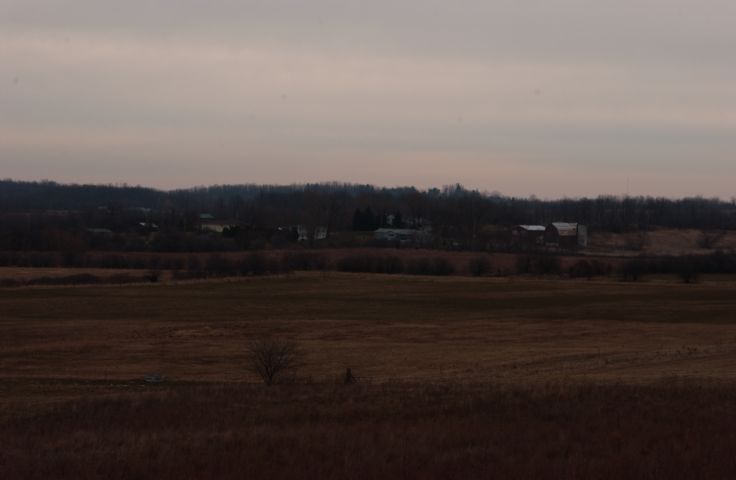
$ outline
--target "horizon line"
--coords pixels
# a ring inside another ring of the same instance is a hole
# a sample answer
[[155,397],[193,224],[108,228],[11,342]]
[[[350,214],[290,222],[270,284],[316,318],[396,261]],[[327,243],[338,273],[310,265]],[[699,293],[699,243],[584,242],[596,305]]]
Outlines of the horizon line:
[[477,193],[486,197],[521,198],[530,200],[549,201],[579,200],[605,198],[626,199],[661,199],[673,201],[695,199],[716,200],[723,203],[736,203],[736,195],[726,198],[717,195],[707,196],[700,194],[685,196],[670,196],[643,194],[616,193],[600,193],[595,196],[576,196],[540,197],[535,194],[525,195],[509,195],[497,190],[492,190],[467,187],[459,182],[448,183],[441,186],[419,187],[415,185],[390,185],[333,180],[280,183],[258,183],[254,182],[234,183],[218,183],[183,186],[171,188],[160,187],[138,183],[134,184],[126,182],[71,182],[59,181],[47,178],[30,180],[6,177],[0,178],[0,182],[5,182],[35,184],[52,184],[63,187],[101,187],[124,188],[137,188],[151,190],[164,193],[170,193],[222,187],[245,187],[278,188],[321,186],[366,187],[378,190],[391,190],[412,189],[422,193],[428,193],[433,190],[443,191],[449,188],[455,188],[459,187],[468,192]]

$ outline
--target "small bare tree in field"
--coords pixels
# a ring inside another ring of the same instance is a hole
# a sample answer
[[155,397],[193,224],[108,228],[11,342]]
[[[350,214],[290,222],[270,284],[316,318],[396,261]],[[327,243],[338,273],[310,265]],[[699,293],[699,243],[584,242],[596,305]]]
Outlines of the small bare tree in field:
[[301,362],[302,353],[296,342],[276,339],[260,339],[252,342],[248,348],[248,353],[251,369],[258,374],[266,385],[272,385],[277,377],[281,374],[294,370]]

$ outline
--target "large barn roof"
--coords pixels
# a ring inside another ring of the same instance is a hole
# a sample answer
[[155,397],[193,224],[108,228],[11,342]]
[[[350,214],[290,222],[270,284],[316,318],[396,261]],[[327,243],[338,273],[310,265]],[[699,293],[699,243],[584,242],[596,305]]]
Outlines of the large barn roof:
[[578,224],[576,223],[558,222],[554,222],[550,225],[557,230],[559,236],[577,236],[577,230]]

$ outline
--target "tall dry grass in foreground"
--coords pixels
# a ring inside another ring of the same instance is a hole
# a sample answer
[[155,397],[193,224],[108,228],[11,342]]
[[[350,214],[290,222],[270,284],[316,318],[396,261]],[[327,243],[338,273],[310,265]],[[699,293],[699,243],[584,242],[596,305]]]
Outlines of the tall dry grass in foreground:
[[10,406],[0,420],[0,479],[92,478],[127,479],[239,478],[342,478],[365,479],[404,478],[618,479],[627,478],[735,478],[736,388],[721,386],[541,386],[528,389],[482,385],[389,383],[380,385],[282,385],[270,387],[242,384],[159,387],[133,393],[92,396],[35,409]]

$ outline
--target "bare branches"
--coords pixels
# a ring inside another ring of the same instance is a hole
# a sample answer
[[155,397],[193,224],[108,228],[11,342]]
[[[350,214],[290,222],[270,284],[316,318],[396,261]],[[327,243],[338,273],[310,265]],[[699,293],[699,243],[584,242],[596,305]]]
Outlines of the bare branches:
[[302,353],[296,342],[277,339],[260,339],[252,342],[248,348],[248,353],[251,369],[258,374],[266,385],[272,385],[279,375],[293,370],[300,365],[301,361]]

